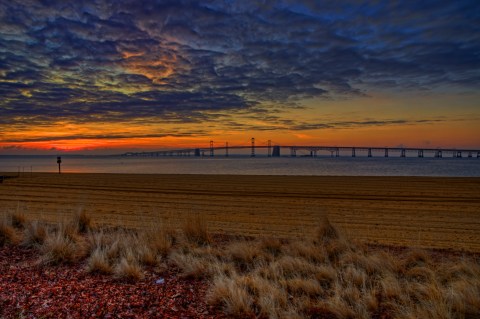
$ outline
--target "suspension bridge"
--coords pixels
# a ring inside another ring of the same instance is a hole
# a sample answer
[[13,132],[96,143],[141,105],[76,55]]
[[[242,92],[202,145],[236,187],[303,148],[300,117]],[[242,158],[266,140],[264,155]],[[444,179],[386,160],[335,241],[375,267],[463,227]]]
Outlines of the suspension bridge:
[[209,157],[222,156],[227,157],[231,155],[233,151],[240,150],[251,157],[261,156],[274,157],[286,156],[295,157],[299,156],[306,157],[328,156],[333,157],[348,156],[355,157],[359,156],[366,157],[420,157],[418,158],[429,157],[439,158],[448,157],[459,158],[466,157],[471,158],[473,157],[480,158],[480,149],[435,148],[401,147],[381,147],[359,146],[325,146],[319,145],[307,146],[281,145],[274,143],[270,140],[259,145],[255,143],[255,138],[251,138],[250,145],[231,145],[227,142],[223,143],[219,146],[215,145],[213,141],[206,147],[174,149],[146,152],[128,152],[121,155],[124,156],[149,157],[174,156],[184,156]]

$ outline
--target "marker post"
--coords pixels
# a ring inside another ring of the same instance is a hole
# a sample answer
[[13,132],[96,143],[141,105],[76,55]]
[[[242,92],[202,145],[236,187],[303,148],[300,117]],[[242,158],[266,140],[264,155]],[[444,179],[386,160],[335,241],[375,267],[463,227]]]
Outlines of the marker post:
[[58,169],[58,173],[61,174],[61,165],[62,161],[60,156],[57,157]]

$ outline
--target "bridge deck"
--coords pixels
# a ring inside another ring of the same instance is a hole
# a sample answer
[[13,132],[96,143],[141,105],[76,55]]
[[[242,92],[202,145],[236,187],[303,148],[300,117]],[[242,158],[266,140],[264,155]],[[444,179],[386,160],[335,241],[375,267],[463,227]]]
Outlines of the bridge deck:
[[[256,149],[268,149],[268,156],[279,156],[281,148],[289,150],[291,156],[296,156],[296,151],[306,151],[311,153],[311,156],[317,156],[318,152],[323,151],[330,152],[338,157],[340,156],[340,152],[351,152],[352,156],[356,157],[356,152],[367,152],[369,157],[373,157],[373,152],[384,152],[384,156],[387,158],[390,152],[399,153],[401,157],[406,157],[406,153],[416,153],[420,157],[424,157],[424,153],[433,153],[435,157],[443,157],[443,154],[451,154],[455,157],[463,157],[465,153],[469,157],[480,157],[480,149],[435,148],[401,147],[356,146],[299,146],[293,145],[281,146],[277,145],[273,146],[269,145],[247,145],[249,146],[242,145],[240,146],[223,146],[162,150],[150,152],[129,152],[122,155],[127,156],[188,156],[192,155],[199,156],[215,156],[215,152],[222,151],[227,155],[229,151],[250,149],[253,157]],[[278,149],[277,155],[273,155],[271,150]]]

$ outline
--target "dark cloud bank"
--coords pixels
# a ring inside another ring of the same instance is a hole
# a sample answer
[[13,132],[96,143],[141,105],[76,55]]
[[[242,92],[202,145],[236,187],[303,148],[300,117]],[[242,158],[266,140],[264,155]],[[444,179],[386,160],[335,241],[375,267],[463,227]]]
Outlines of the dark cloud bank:
[[252,108],[258,112],[266,102],[290,107],[303,98],[318,97],[329,99],[368,95],[370,90],[445,90],[459,88],[463,90],[478,90],[480,81],[480,2],[476,1],[201,1],[140,1],[136,0],[86,1],[48,1],[21,0],[0,2],[0,124],[21,123],[40,124],[57,119],[73,121],[120,121],[153,117],[160,121],[192,122],[205,120],[208,112],[224,114]]

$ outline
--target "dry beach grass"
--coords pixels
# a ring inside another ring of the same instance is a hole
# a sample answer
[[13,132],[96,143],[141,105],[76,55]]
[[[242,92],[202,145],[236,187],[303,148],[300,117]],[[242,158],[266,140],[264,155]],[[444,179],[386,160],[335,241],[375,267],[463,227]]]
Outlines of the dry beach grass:
[[[153,274],[165,276],[173,271],[179,279],[200,283],[206,287],[205,294],[195,296],[211,305],[201,314],[186,313],[195,317],[211,317],[270,318],[477,318],[480,314],[480,241],[479,236],[480,179],[332,177],[240,176],[175,176],[76,174],[62,175],[40,174],[31,178],[11,179],[0,185],[0,202],[3,206],[0,217],[0,250],[24,247],[36,257],[29,263],[20,263],[24,272],[41,267],[69,267],[91,276],[103,276],[119,282],[146,282]],[[18,304],[13,316],[0,308],[0,317],[12,318],[44,308],[10,299],[8,292],[0,290],[0,306],[12,311],[11,304]],[[9,272],[17,266],[13,261],[1,266],[8,284]],[[76,313],[64,313],[64,317],[77,317]],[[44,312],[41,317],[53,317]]]
[[[207,281],[209,287],[205,298],[206,302],[229,317],[246,318],[475,318],[480,315],[480,260],[478,254],[458,254],[416,249],[387,249],[355,243],[345,237],[324,217],[312,238],[294,239],[282,239],[269,237],[211,236],[205,222],[182,224],[178,232],[159,224],[154,233],[148,229],[142,230],[95,227],[87,215],[83,214],[68,221],[53,223],[26,220],[14,226],[15,215],[4,216],[1,220],[0,235],[3,245],[33,245],[39,258],[23,270],[61,265],[83,268],[83,272],[106,275],[121,281],[133,282],[142,280],[150,268],[160,274],[170,268],[178,269],[177,276]],[[9,301],[8,292],[0,291],[0,305],[17,305],[17,313],[35,313],[35,309]],[[42,241],[28,242],[25,238],[31,238],[31,224],[44,229],[45,237]],[[15,317],[1,309],[0,316]],[[47,313],[46,317],[60,314]]]

